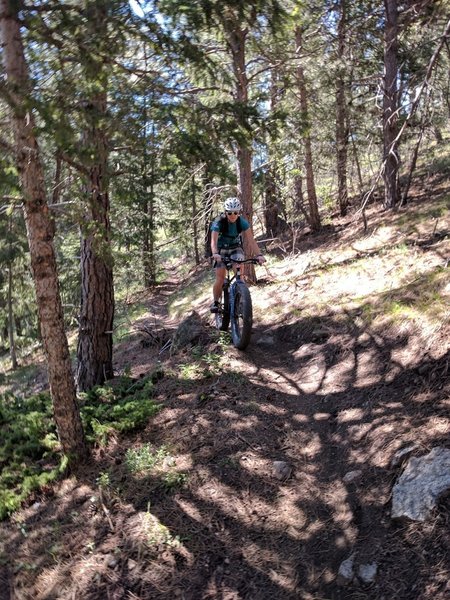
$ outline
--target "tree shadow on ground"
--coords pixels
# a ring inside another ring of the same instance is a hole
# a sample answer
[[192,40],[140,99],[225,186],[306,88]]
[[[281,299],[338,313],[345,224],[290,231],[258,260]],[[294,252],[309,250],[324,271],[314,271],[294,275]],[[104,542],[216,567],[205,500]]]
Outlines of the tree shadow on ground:
[[[413,441],[419,455],[438,445],[448,445],[449,351],[436,358],[426,356],[407,365],[399,357],[409,344],[407,332],[393,338],[388,331],[373,331],[367,326],[355,325],[352,313],[345,322],[331,313],[320,320],[304,319],[271,328],[274,344],[254,343],[245,354],[227,348],[228,368],[215,371],[207,364],[191,378],[183,372],[183,365],[193,359],[189,352],[172,358],[165,366],[166,374],[155,389],[155,399],[165,407],[134,439],[112,441],[106,450],[99,451],[95,460],[62,486],[56,503],[44,498],[42,504],[25,512],[22,522],[7,525],[2,556],[6,556],[12,586],[18,598],[121,598],[206,600],[375,599],[421,600],[445,598],[448,577],[446,529],[449,518],[449,501],[444,498],[428,524],[394,523],[390,518],[390,492],[401,467],[392,467],[394,452]],[[156,449],[166,445],[174,462],[143,474],[127,468],[127,448],[140,448],[147,443]],[[336,580],[340,563],[355,552],[357,565],[376,563],[378,571],[374,583],[367,584],[357,577],[345,587]],[[284,481],[275,476],[273,461],[287,461],[292,471]],[[106,472],[108,483],[100,494],[99,480]]]

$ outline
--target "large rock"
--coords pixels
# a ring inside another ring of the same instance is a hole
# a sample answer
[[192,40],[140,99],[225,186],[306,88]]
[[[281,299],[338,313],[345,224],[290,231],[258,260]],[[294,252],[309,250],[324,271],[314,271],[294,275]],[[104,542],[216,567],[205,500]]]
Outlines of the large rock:
[[172,353],[192,345],[207,341],[209,338],[208,331],[199,314],[194,310],[188,317],[181,322],[176,331],[173,340],[171,350]]
[[349,557],[341,563],[339,569],[337,577],[337,583],[342,586],[347,585],[353,581],[354,575],[354,566],[356,555],[356,553],[352,553]]
[[450,489],[450,450],[442,447],[435,447],[427,455],[420,457],[411,457],[404,471],[393,488],[392,507],[391,515],[393,519],[405,517],[417,521],[425,521],[441,495]]

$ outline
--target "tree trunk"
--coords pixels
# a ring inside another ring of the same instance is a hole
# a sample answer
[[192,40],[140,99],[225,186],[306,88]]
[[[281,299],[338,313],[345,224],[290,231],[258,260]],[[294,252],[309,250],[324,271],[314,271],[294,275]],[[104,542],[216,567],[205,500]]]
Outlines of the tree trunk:
[[384,153],[383,157],[384,167],[383,173],[384,181],[384,206],[391,209],[396,208],[399,197],[399,157],[396,139],[398,131],[398,97],[397,88],[398,66],[398,15],[397,0],[384,0],[385,10],[384,55],[384,79],[383,112],[383,147]]
[[87,226],[94,225],[96,231],[81,238],[81,302],[77,356],[78,361],[77,372],[77,381],[79,390],[86,391],[96,385],[100,385],[113,376],[112,355],[112,334],[114,311],[114,298],[112,264],[110,249],[109,196],[107,191],[102,189],[102,175],[103,169],[94,167],[91,171],[91,190],[92,205]]
[[[314,177],[312,151],[312,146],[309,125],[310,127],[308,112],[308,100],[304,72],[300,62],[297,71],[297,82],[299,93],[301,114],[303,129],[301,136],[303,140],[304,147],[306,186],[309,209],[309,220],[310,226],[313,231],[319,231],[321,227]],[[299,55],[302,47],[302,32],[300,27],[296,27],[295,33],[296,49],[296,54]]]
[[[245,54],[245,43],[248,29],[243,29],[239,27],[238,23],[233,20],[228,31],[228,41],[232,54],[233,70],[235,78],[235,83],[236,99],[239,106],[239,112],[240,116],[239,123],[242,129],[246,130],[246,125],[244,113],[248,100],[248,83],[246,71]],[[253,211],[252,188],[252,153],[250,141],[238,143],[237,152],[237,158],[238,180],[241,200],[243,208],[243,215],[248,221],[252,229]],[[255,283],[256,279],[255,270],[253,265],[245,265],[245,275],[249,283]],[[247,256],[251,256],[251,249],[244,235],[244,252]]]
[[[276,237],[282,228],[282,222],[285,226],[285,221],[281,221],[280,214],[282,208],[278,191],[278,170],[275,163],[275,158],[273,151],[273,144],[269,143],[268,148],[269,159],[270,163],[265,174],[265,201],[264,216],[266,235],[269,237]],[[275,112],[278,102],[279,87],[278,84],[279,75],[277,69],[273,68],[271,72],[270,107],[271,112]]]
[[88,174],[86,181],[88,203],[85,226],[82,231],[81,248],[81,302],[77,356],[78,361],[77,376],[78,390],[85,391],[113,377],[112,350],[112,336],[114,313],[113,264],[110,242],[110,229],[108,181],[107,163],[108,159],[108,146],[106,133],[107,109],[107,88],[108,74],[104,65],[99,67],[96,44],[103,47],[107,33],[107,3],[103,0],[95,0],[87,4],[86,13],[89,25],[87,33],[93,52],[83,55],[83,67],[88,89],[96,90],[86,98],[84,115],[85,123],[84,139],[85,155],[91,159],[87,167]]
[[12,263],[13,262],[9,261],[8,266],[8,291],[7,296],[8,318],[8,333],[10,353],[12,371],[18,369],[18,364],[16,351],[14,331],[13,297],[13,286]]
[[144,275],[144,283],[145,287],[151,287],[155,285],[156,281],[156,267],[154,243],[154,188],[153,179],[154,175],[151,171],[150,178],[144,175],[144,191],[143,212],[144,214],[142,250]]
[[[203,207],[204,221],[203,225],[204,237],[204,254],[205,258],[210,257],[211,253],[211,232],[210,227],[213,216],[212,212],[214,203],[212,194],[204,194]],[[206,189],[209,178],[209,171],[206,165],[202,175],[202,185],[203,189]]]
[[8,0],[0,0],[0,31],[3,50],[3,59],[10,95],[16,155],[16,161],[24,197],[24,211],[38,311],[38,316],[47,362],[50,387],[56,424],[63,451],[73,462],[88,456],[78,408],[67,340],[65,332],[53,240],[54,236],[54,226],[49,213],[43,170],[38,143],[34,135],[35,125],[33,116],[29,109],[30,81],[23,48],[16,5]]
[[338,71],[336,75],[336,142],[337,164],[338,192],[338,203],[341,216],[345,216],[347,212],[348,204],[347,173],[348,126],[345,87],[345,69],[344,65],[345,51],[346,21],[347,17],[346,12],[346,0],[340,0],[338,9],[340,13],[338,17],[338,48],[337,53],[338,63]]
[[[310,223],[310,217],[307,211],[306,211],[304,198],[302,177],[299,175],[297,175],[294,180],[294,210],[296,215],[301,213],[304,216],[307,223]],[[296,220],[297,221],[293,221],[292,226],[295,227],[299,225],[300,221]]]
[[[154,192],[155,170],[155,125],[152,121],[151,134],[150,141],[147,136],[148,122],[148,116],[147,97],[145,94],[143,108],[144,125],[143,170],[143,227],[142,256],[144,277],[144,287],[151,287],[155,285],[156,281],[156,265],[154,243]],[[144,51],[145,69],[147,72],[147,47],[144,41]],[[148,148],[150,148],[150,161],[148,158]],[[150,104],[154,101],[153,94]]]
[[265,175],[265,200],[264,217],[266,233],[267,237],[276,237],[279,232],[280,219],[279,214],[279,205],[277,201],[277,191],[275,169],[269,166]]
[[195,175],[193,175],[191,183],[192,203],[192,212],[193,234],[194,253],[196,265],[200,265],[200,260],[198,232],[198,217],[197,213],[196,192],[196,188]]

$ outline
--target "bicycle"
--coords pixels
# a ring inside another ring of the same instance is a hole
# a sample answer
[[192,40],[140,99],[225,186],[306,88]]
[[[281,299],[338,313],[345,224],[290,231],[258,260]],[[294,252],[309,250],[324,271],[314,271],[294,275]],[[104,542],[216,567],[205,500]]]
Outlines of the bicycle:
[[[244,350],[250,342],[253,318],[252,303],[250,292],[240,273],[241,265],[245,263],[259,264],[258,259],[252,258],[241,260],[232,260],[228,257],[221,257],[227,272],[223,287],[223,300],[219,305],[215,317],[215,324],[217,329],[223,331],[227,331],[231,321],[231,332],[233,344],[237,349]],[[236,272],[232,274],[233,265],[236,265]]]

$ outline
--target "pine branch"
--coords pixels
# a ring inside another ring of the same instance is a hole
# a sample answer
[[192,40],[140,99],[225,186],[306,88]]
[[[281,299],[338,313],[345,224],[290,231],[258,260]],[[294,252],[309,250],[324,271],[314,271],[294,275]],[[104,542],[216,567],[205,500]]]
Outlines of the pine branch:
[[64,162],[65,162],[80,172],[87,176],[89,176],[89,171],[87,167],[73,159],[63,152],[60,152],[59,155]]
[[[4,195],[0,197],[4,201],[18,201],[23,202],[24,200],[24,198],[19,196],[5,195]],[[9,207],[4,206],[3,205],[0,209],[1,210],[8,208]]]

